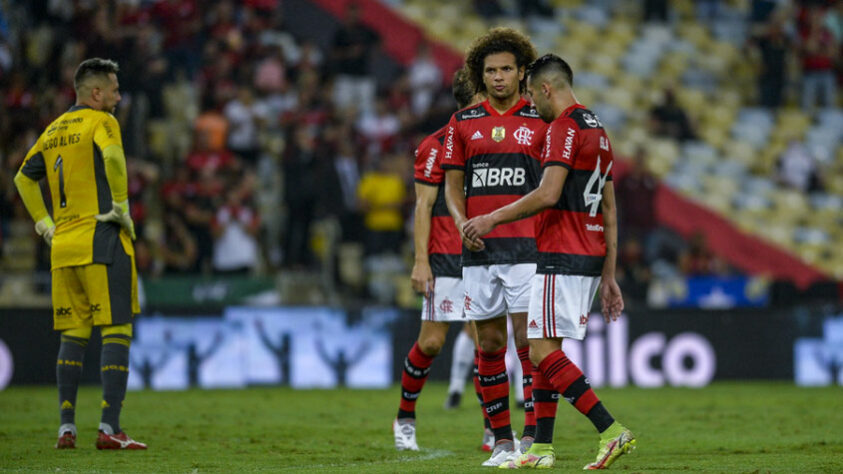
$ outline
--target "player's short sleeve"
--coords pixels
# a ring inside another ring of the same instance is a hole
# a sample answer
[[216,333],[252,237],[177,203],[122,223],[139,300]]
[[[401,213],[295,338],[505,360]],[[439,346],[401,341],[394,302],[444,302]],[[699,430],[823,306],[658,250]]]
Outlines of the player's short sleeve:
[[113,114],[107,113],[102,121],[98,124],[96,126],[94,133],[94,141],[101,150],[103,150],[109,146],[114,145],[118,145],[122,147],[122,139],[119,124]]
[[418,183],[432,185],[438,185],[444,181],[444,173],[439,165],[442,153],[442,147],[439,142],[432,136],[427,136],[419,145],[415,152],[414,177],[414,181]]
[[38,141],[34,144],[27,154],[21,166],[20,171],[23,175],[34,181],[38,181],[46,176],[46,165],[44,157],[41,151],[41,140],[39,136]]
[[443,154],[440,166],[445,170],[452,169],[465,170],[465,162],[464,143],[460,131],[459,123],[457,120],[457,115],[453,114],[447,126],[443,148]]
[[579,149],[580,135],[580,131],[575,121],[567,118],[554,121],[547,129],[541,163],[542,167],[551,166],[562,166],[572,170]]

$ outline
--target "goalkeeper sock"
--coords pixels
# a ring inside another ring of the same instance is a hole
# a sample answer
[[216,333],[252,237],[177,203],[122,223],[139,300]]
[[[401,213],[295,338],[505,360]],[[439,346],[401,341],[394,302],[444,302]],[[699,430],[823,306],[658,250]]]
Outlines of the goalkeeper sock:
[[430,367],[435,357],[423,353],[416,342],[411,349],[405,359],[401,383],[401,400],[397,417],[398,419],[411,418],[415,419],[415,405],[430,371]]
[[75,424],[75,410],[79,381],[82,371],[83,361],[88,340],[83,338],[68,336],[62,333],[56,368],[56,375],[59,399],[61,425],[70,424]]
[[[109,427],[114,435],[121,432],[119,421],[122,405],[125,395],[128,378],[129,356],[130,337],[122,334],[110,334],[103,337],[101,361],[101,372],[103,391],[101,426],[102,431],[108,432]],[[102,425],[107,425],[104,430]]]
[[540,363],[539,368],[546,378],[561,395],[578,410],[589,418],[594,425],[598,432],[602,433],[615,421],[604,407],[591,388],[586,378],[578,367],[566,357],[563,351],[557,350],[550,354]]

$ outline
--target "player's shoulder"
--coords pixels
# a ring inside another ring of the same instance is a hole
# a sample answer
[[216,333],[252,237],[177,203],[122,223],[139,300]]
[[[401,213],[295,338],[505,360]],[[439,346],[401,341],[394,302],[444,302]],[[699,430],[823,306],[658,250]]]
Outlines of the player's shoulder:
[[491,115],[481,103],[461,109],[454,113],[453,117],[457,122],[461,122],[470,120],[474,120],[489,116]]
[[522,101],[524,102],[512,115],[516,117],[520,117],[534,119],[541,121],[541,119],[539,115],[533,106],[527,101]]
[[603,129],[603,125],[596,113],[580,104],[578,104],[572,108],[569,113],[561,115],[560,119],[566,118],[576,124],[578,128],[582,130],[595,129]]
[[444,143],[447,134],[448,126],[444,126],[436,131],[426,136],[420,141],[417,147],[417,151],[422,150],[433,148],[437,148],[441,147]]
[[447,125],[442,127],[432,134],[427,137],[427,139],[434,141],[440,145],[444,145],[444,143],[447,133],[448,129]]
[[69,112],[65,112],[60,115],[53,120],[44,130],[41,137],[49,137],[56,133],[63,123],[65,123]]

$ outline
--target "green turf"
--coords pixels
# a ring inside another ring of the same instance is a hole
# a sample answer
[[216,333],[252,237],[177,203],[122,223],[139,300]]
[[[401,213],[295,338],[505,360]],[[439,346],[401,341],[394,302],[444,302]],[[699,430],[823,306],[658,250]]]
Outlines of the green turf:
[[[121,422],[128,433],[151,446],[147,452],[99,452],[93,447],[98,419],[98,387],[86,387],[80,390],[77,419],[80,430],[77,450],[61,451],[53,449],[58,421],[55,390],[51,387],[16,387],[0,392],[0,470],[67,472],[233,472],[245,471],[446,472],[456,473],[490,471],[478,465],[488,456],[479,450],[481,431],[480,413],[472,398],[466,398],[461,409],[444,411],[445,385],[429,383],[418,405],[420,453],[399,453],[394,450],[390,425],[397,408],[399,389],[369,390],[294,391],[286,388],[259,388],[233,391],[129,392]],[[615,463],[613,470],[649,471],[778,472],[843,472],[843,407],[840,388],[800,389],[786,383],[719,383],[704,389],[601,389],[597,392],[611,412],[636,433],[639,449]],[[589,422],[565,402],[560,405],[555,440],[558,470],[577,471],[596,454],[597,438]],[[524,419],[520,409],[513,416],[518,431]]]

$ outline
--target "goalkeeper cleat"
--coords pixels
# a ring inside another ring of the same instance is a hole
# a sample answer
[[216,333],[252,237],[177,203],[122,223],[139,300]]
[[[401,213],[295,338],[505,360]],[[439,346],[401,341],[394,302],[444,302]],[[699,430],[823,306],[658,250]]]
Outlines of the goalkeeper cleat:
[[57,442],[54,447],[57,449],[75,449],[76,435],[70,431],[66,431],[59,436]]
[[621,426],[621,433],[615,437],[600,441],[600,447],[595,462],[586,465],[583,469],[588,470],[607,469],[619,457],[624,454],[631,452],[636,447],[636,440],[631,432]]
[[497,467],[518,456],[518,451],[517,447],[513,441],[508,441],[508,440],[496,444],[490,458],[482,463],[482,466],[491,467]]
[[500,469],[549,469],[553,467],[555,463],[555,453],[551,444],[542,444],[536,443],[528,450],[519,456],[499,466]]
[[96,443],[96,448],[100,450],[108,449],[109,450],[143,450],[147,449],[147,445],[136,441],[127,436],[125,432],[121,432],[117,434],[107,434],[100,429]]
[[403,419],[401,420],[395,419],[393,423],[393,430],[395,442],[395,446],[398,451],[408,450],[415,451],[420,451],[416,441],[416,434],[415,419]]

